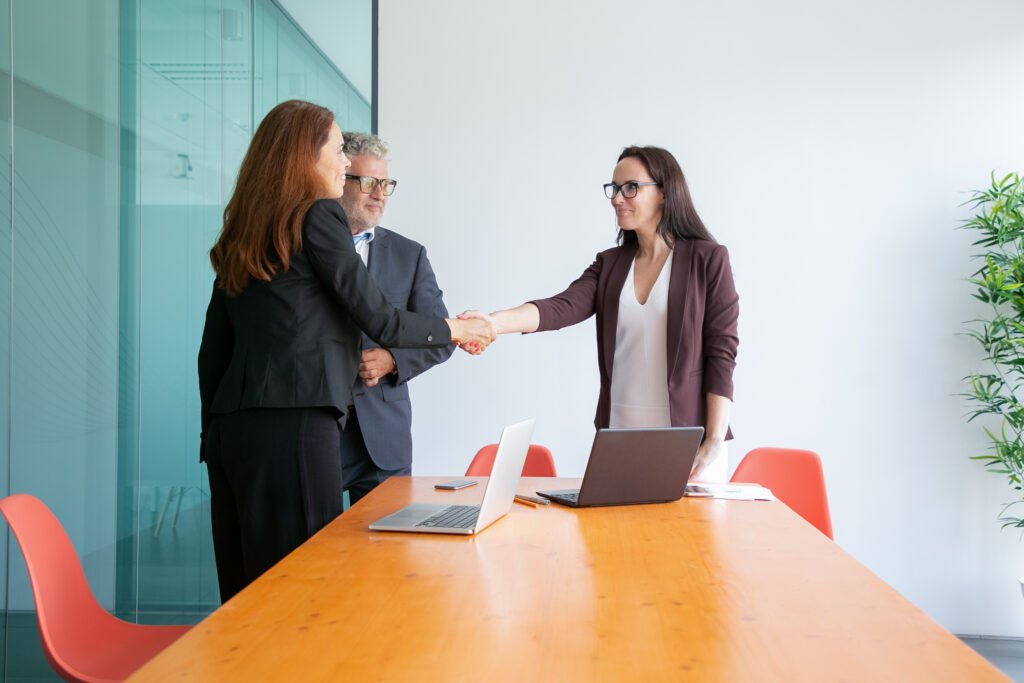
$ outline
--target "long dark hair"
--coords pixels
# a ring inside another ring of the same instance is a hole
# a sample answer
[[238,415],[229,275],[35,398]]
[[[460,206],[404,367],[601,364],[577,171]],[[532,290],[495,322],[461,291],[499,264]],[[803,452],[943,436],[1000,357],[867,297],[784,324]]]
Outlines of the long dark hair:
[[323,193],[322,182],[315,169],[320,150],[327,141],[334,118],[331,110],[305,101],[291,100],[276,105],[259,125],[241,165],[235,189],[225,208],[223,228],[209,255],[220,287],[231,294],[239,294],[254,279],[269,281],[278,269],[288,270],[291,256],[301,250],[301,225],[306,213]]
[[[697,239],[716,242],[698,215],[693,202],[683,173],[677,161],[671,153],[664,149],[652,146],[631,146],[624,148],[617,161],[627,158],[636,158],[643,164],[653,180],[658,183],[663,190],[665,199],[661,219],[657,227],[657,233],[669,244],[685,239]],[[628,231],[620,228],[617,240],[620,245],[636,244],[638,240],[634,231]]]

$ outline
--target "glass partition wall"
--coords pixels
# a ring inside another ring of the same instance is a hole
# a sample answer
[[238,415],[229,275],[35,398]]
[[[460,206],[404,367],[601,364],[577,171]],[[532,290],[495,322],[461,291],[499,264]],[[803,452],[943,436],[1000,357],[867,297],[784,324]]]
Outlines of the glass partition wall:
[[[219,604],[209,525],[209,496],[205,470],[198,461],[199,408],[196,357],[213,276],[208,257],[234,177],[255,125],[274,104],[290,98],[309,99],[332,109],[345,129],[370,130],[372,93],[359,92],[274,0],[0,0],[0,358],[0,493],[26,492],[41,498],[61,520],[81,558],[90,586],[102,604],[123,619],[145,623],[192,623]],[[39,649],[32,595],[18,547],[5,529],[0,581],[4,582],[0,661],[3,680],[54,679]],[[372,31],[372,0],[345,0],[365,22],[338,32]]]

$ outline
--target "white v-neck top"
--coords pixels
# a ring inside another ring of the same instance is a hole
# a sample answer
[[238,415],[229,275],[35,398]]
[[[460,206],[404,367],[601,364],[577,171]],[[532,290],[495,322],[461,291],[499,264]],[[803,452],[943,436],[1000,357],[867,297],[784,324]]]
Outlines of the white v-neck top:
[[637,301],[634,278],[634,259],[620,294],[610,394],[611,401],[610,428],[671,427],[667,373],[667,308],[672,259],[671,252],[663,266],[644,305]]

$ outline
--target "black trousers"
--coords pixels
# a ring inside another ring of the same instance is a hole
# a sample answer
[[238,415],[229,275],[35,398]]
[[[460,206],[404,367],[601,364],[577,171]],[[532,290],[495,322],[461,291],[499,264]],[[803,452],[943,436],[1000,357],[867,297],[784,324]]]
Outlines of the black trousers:
[[340,436],[341,456],[344,484],[349,493],[349,503],[354,505],[388,477],[411,474],[411,467],[389,470],[380,468],[375,464],[366,447],[355,408],[350,407],[347,422]]
[[221,600],[225,602],[340,514],[342,510],[342,475],[339,453],[338,411],[333,408],[299,408],[295,409],[253,409],[217,416],[209,425],[206,446],[206,458],[210,483],[213,538]]

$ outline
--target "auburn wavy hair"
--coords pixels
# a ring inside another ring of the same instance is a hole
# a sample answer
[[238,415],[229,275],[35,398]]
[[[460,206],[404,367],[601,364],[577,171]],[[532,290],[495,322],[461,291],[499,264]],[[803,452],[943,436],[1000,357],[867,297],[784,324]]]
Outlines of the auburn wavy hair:
[[290,100],[277,105],[264,118],[251,141],[240,168],[234,191],[224,210],[223,228],[209,254],[218,285],[230,294],[240,294],[252,279],[268,281],[280,270],[288,271],[291,257],[302,248],[301,227],[307,211],[324,194],[323,182],[315,169],[320,150],[327,141],[334,116],[329,109],[301,100]]

